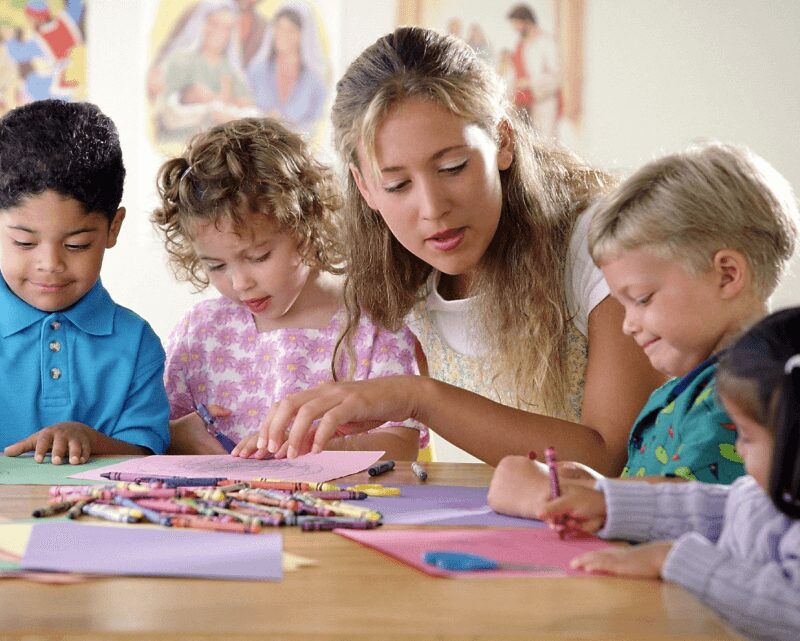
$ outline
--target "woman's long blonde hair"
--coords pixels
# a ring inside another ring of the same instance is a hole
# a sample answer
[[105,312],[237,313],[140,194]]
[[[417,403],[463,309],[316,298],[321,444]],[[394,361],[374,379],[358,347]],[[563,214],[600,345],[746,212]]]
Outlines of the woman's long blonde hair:
[[[374,166],[374,136],[383,116],[398,102],[411,98],[428,100],[442,105],[467,122],[478,125],[498,143],[502,124],[506,122],[513,140],[514,160],[508,169],[500,172],[503,194],[499,227],[478,268],[469,294],[479,296],[479,322],[495,365],[495,377],[510,381],[520,403],[530,403],[534,393],[548,414],[565,412],[566,370],[563,357],[569,325],[565,281],[569,242],[576,217],[609,185],[610,179],[558,145],[541,141],[509,105],[501,79],[462,40],[419,27],[403,27],[379,39],[353,62],[338,83],[332,114],[335,145],[343,163],[358,165],[357,148],[361,145]],[[350,330],[356,326],[362,310],[380,325],[395,330],[422,295],[432,267],[409,252],[394,237],[378,212],[369,208],[348,171],[342,222],[347,258],[345,294]]]

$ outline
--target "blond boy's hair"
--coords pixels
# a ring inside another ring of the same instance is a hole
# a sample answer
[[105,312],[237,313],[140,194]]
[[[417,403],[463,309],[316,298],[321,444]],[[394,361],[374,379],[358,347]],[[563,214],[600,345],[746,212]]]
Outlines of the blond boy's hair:
[[733,249],[745,256],[753,275],[754,293],[766,301],[775,289],[795,248],[798,226],[797,200],[788,181],[764,160],[744,147],[715,142],[694,145],[683,152],[668,155],[646,164],[601,200],[591,222],[589,233],[589,249],[594,262],[600,264],[626,251],[641,249],[681,263],[692,273],[701,273],[711,268],[713,257],[720,249]]

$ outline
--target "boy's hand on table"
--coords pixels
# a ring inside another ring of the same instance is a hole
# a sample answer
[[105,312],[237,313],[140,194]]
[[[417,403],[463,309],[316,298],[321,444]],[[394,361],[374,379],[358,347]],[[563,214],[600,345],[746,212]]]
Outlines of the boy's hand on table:
[[92,440],[96,432],[90,426],[77,422],[70,421],[53,424],[5,448],[4,455],[14,457],[33,450],[36,463],[42,463],[45,459],[45,455],[50,451],[52,463],[58,465],[66,461],[73,465],[85,463],[89,459],[92,449]]
[[663,565],[672,547],[672,542],[653,542],[632,547],[616,548],[590,552],[580,555],[571,561],[571,567],[593,573],[618,575],[636,578],[660,578]]

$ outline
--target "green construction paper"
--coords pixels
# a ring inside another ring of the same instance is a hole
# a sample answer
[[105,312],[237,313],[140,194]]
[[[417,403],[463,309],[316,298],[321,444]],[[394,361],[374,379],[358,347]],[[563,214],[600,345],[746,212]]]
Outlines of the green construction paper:
[[96,481],[68,478],[70,475],[121,462],[132,457],[127,456],[117,457],[103,457],[91,458],[89,462],[79,465],[72,465],[68,464],[54,465],[50,463],[48,455],[43,463],[36,463],[35,459],[31,456],[8,457],[0,455],[0,485],[12,484],[19,485],[93,485],[99,483]]
[[8,561],[0,559],[0,574],[10,572],[20,572],[19,562]]

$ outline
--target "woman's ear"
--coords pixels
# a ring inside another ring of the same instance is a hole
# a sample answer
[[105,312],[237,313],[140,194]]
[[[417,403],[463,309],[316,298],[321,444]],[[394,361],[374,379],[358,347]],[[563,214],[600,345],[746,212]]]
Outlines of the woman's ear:
[[364,177],[359,168],[353,163],[349,163],[348,167],[359,191],[369,207],[374,210],[377,210],[372,197],[372,193],[364,178]]
[[514,156],[514,132],[509,120],[503,119],[498,126],[498,134],[499,140],[497,158],[498,169],[502,171],[508,169],[512,163]]
[[727,248],[719,250],[714,254],[712,268],[717,275],[721,296],[725,299],[732,299],[739,295],[752,282],[752,275],[749,264],[745,256],[739,251]]

